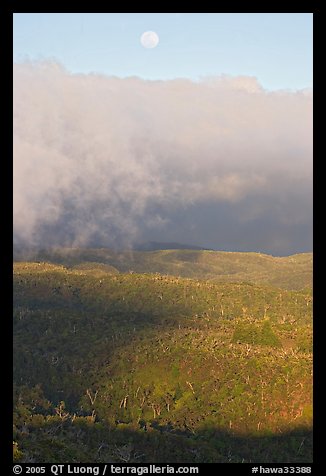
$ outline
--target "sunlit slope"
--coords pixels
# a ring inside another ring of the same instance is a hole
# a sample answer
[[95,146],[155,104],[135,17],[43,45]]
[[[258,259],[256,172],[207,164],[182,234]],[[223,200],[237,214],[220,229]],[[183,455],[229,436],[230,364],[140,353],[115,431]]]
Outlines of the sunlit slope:
[[148,274],[117,274],[110,268],[106,271],[84,265],[69,269],[60,265],[21,262],[14,265],[14,330],[15,438],[23,461],[31,457],[39,461],[61,462],[68,461],[122,461],[127,442],[131,443],[128,462],[232,462],[269,461],[298,462],[311,460],[312,390],[312,301],[310,292],[281,290],[268,286],[234,283],[209,283],[197,280]]
[[270,255],[255,253],[225,252],[190,250],[165,250],[149,252],[132,251],[120,253],[114,252],[107,249],[68,249],[58,248],[58,249],[31,254],[29,259],[48,261],[73,266],[82,262],[99,263],[109,265],[122,272],[131,271],[139,273],[157,273],[208,280],[214,282],[248,282],[256,284],[264,284],[286,289],[298,290],[312,286],[312,273],[313,257],[312,253],[305,253],[284,257],[274,257]]

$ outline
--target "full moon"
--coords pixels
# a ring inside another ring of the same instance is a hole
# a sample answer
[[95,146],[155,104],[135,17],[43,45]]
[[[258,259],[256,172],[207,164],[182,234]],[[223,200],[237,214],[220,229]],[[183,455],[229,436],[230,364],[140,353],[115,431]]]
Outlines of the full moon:
[[141,36],[140,41],[143,47],[148,48],[154,48],[158,45],[159,41],[159,38],[156,32],[152,31],[145,31]]

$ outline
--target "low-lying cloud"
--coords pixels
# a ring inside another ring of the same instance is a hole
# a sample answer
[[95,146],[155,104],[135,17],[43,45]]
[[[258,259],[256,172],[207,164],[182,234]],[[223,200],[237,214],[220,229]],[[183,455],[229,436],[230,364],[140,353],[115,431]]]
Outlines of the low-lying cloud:
[[[14,243],[43,247],[51,245],[78,246],[96,245],[125,247],[154,236],[169,240],[172,236],[194,244],[189,228],[178,232],[179,218],[193,209],[192,226],[195,240],[203,240],[201,244],[219,248],[218,233],[225,222],[224,236],[229,234],[232,248],[250,249],[250,234],[242,241],[236,230],[252,222],[252,238],[255,243],[260,219],[263,224],[271,218],[276,234],[275,242],[291,241],[291,235],[299,224],[304,231],[303,248],[311,243],[312,190],[312,91],[264,91],[254,77],[221,77],[204,79],[198,82],[182,79],[163,81],[147,81],[136,77],[122,78],[95,75],[71,74],[58,64],[46,62],[14,64]],[[234,222],[218,220],[218,230],[211,222],[205,231],[202,215],[207,210],[231,209]],[[266,244],[268,250],[273,251],[273,244]]]

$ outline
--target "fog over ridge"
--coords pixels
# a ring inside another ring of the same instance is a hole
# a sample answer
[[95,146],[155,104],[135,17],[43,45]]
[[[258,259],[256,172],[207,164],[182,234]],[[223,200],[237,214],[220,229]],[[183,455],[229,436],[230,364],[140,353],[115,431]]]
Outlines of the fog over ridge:
[[[249,244],[264,249],[262,226],[276,231],[264,248],[278,250],[309,246],[311,242],[312,198],[312,92],[308,90],[266,92],[255,78],[224,76],[193,81],[182,79],[163,81],[149,81],[134,77],[120,78],[94,74],[71,74],[55,62],[14,64],[14,243],[36,246],[58,245],[67,246],[129,246],[142,240],[166,236],[166,241],[180,241],[219,248],[229,241],[231,247],[248,248]],[[246,229],[246,233],[238,237],[238,246],[234,235]],[[292,244],[299,230],[301,234],[297,245]],[[207,209],[207,222],[203,216]]]

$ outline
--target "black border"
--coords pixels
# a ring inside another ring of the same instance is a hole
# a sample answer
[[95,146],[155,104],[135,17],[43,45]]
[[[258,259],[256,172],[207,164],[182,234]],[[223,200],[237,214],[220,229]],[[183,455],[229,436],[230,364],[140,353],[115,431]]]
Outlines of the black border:
[[[13,13],[38,13],[42,12],[71,13],[77,12],[92,13],[98,12],[109,13],[123,12],[123,4],[125,12],[138,13],[152,12],[153,4],[142,8],[141,12],[134,12],[134,5],[129,7],[126,1],[115,6],[109,3],[93,2],[89,4],[61,2],[57,1],[53,5],[37,2],[3,0],[0,7],[2,56],[2,61],[6,63],[2,70],[4,107],[1,108],[2,116],[2,130],[5,129],[2,145],[2,173],[1,200],[4,217],[1,237],[2,247],[2,278],[2,302],[5,301],[5,311],[2,316],[5,331],[2,335],[3,343],[2,369],[1,402],[1,436],[4,440],[1,444],[2,464],[9,469],[8,474],[12,474],[12,391],[12,359],[8,359],[8,353],[12,355],[12,327],[10,317],[12,310],[12,277],[13,243],[12,237],[13,223],[13,180],[12,159],[13,155],[12,144],[13,129],[12,124],[12,87],[13,82],[12,69],[13,45],[12,41],[13,29]],[[227,3],[206,6],[201,3],[201,11],[196,10],[191,13],[313,13],[314,39],[314,96],[318,98],[314,103],[314,296],[314,460],[312,472],[318,472],[317,468],[321,470],[323,445],[321,419],[323,377],[321,371],[320,341],[322,336],[322,319],[324,319],[321,306],[321,260],[322,254],[320,248],[322,233],[317,231],[318,217],[319,193],[322,177],[316,170],[320,159],[319,152],[321,147],[319,129],[320,99],[322,71],[322,60],[319,50],[322,16],[320,2],[307,2],[303,4],[275,1],[269,7],[267,3],[257,2],[256,8],[252,1],[249,5],[242,2],[240,9],[233,1],[231,9]],[[216,464],[217,471],[221,469],[238,474],[251,474],[251,465],[231,464],[228,471],[224,464]],[[165,12],[185,12],[190,7],[189,2],[184,7],[167,1],[163,3]],[[200,464],[200,475],[202,472],[204,464]],[[246,11],[242,10],[246,5]]]

